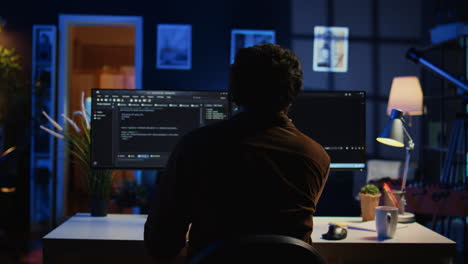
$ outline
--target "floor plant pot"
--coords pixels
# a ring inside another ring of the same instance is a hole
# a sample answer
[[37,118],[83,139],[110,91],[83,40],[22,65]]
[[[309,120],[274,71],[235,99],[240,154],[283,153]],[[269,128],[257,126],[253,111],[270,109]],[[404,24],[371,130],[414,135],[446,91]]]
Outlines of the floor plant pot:
[[97,198],[92,197],[92,198],[89,199],[89,207],[91,216],[98,217],[103,217],[107,216],[108,211],[109,199]]

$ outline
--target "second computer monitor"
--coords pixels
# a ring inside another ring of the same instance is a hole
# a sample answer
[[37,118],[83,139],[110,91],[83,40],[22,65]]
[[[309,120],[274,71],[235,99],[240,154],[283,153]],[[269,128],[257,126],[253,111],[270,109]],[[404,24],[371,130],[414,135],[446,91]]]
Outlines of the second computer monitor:
[[92,112],[91,116],[92,124],[91,134],[92,138],[91,153],[91,164],[93,168],[130,169],[156,169],[165,167],[167,160],[175,145],[183,135],[190,131],[217,121],[225,119],[230,115],[230,108],[227,92],[219,91],[170,91],[93,89],[92,96]]
[[333,169],[365,169],[366,159],[365,133],[366,129],[365,108],[365,92],[361,91],[303,91],[296,99],[290,108],[289,116],[297,128],[302,132],[315,140],[322,145],[331,157],[331,163],[330,167]]
[[[153,169],[164,168],[171,152],[176,144],[183,135],[192,130],[214,122],[226,119],[231,115],[228,93],[224,91],[171,91],[94,89],[92,96],[92,127],[91,164],[93,168],[130,169]],[[290,109],[289,116],[298,129],[321,144],[331,156],[331,169],[365,169],[366,156],[365,139],[365,91],[304,91],[296,99]]]

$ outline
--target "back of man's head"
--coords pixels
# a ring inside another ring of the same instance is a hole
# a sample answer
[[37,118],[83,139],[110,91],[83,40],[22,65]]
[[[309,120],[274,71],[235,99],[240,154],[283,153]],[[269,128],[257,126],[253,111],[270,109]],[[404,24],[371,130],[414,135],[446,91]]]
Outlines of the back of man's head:
[[235,56],[235,61],[231,69],[231,81],[230,88],[231,98],[237,105],[245,107],[248,111],[252,111],[266,113],[275,113],[286,109],[291,104],[293,100],[302,89],[303,77],[300,63],[298,57],[291,51],[278,45],[272,44],[263,44],[240,49]]

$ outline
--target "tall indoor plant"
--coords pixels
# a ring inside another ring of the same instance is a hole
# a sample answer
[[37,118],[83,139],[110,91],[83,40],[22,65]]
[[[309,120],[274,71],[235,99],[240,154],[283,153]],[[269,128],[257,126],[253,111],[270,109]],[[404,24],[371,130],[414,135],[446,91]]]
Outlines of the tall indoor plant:
[[8,114],[14,103],[16,103],[18,93],[22,91],[23,86],[22,77],[22,68],[20,64],[20,57],[14,49],[8,49],[0,45],[0,149],[4,147],[4,125],[8,117]]
[[46,131],[57,138],[65,141],[67,149],[74,159],[73,161],[84,169],[82,174],[86,183],[89,201],[90,212],[92,216],[106,216],[108,204],[110,199],[113,179],[111,170],[99,170],[91,168],[90,153],[91,138],[90,131],[90,122],[84,104],[84,91],[81,99],[81,110],[73,113],[79,118],[79,122],[77,123],[67,116],[62,114],[66,124],[68,125],[65,129],[54,120],[45,112],[42,113],[50,122],[54,126],[56,131],[41,125],[40,128]]

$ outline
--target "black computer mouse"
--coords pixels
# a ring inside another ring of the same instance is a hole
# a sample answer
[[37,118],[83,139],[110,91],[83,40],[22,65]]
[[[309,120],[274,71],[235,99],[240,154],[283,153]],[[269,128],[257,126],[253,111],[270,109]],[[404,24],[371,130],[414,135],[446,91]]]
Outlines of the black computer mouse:
[[347,229],[334,224],[329,224],[329,228],[327,233],[323,234],[322,233],[322,238],[328,240],[339,240],[343,239],[347,237]]

